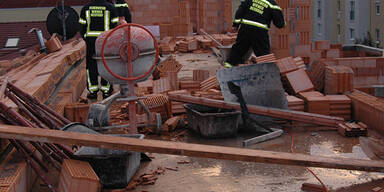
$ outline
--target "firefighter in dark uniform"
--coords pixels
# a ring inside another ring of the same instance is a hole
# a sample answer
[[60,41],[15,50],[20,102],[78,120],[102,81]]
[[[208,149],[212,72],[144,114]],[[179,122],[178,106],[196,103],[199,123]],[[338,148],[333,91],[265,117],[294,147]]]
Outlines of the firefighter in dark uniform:
[[132,16],[128,5],[125,0],[117,0],[115,4],[115,8],[117,9],[118,15],[120,18],[123,17],[127,23],[132,23]]
[[[105,0],[93,0],[83,7],[80,14],[79,22],[82,26],[80,31],[82,36],[86,43],[87,49],[86,59],[87,79],[87,88],[89,92],[87,97],[90,99],[97,99],[97,94],[99,90],[98,81],[98,77],[99,77],[96,60],[92,58],[95,53],[95,42],[97,38],[100,34],[113,28],[117,26],[118,21],[118,17],[117,12],[114,6],[110,3]],[[113,91],[113,86],[105,80],[106,79],[101,78],[101,86],[100,88],[103,94],[103,98],[109,97]]]
[[113,4],[114,4],[115,8],[116,8],[119,19],[119,21],[125,20],[127,24],[128,23],[132,23],[132,16],[130,11],[129,6],[126,2],[125,0],[109,0],[107,1]]
[[241,0],[241,4],[238,9],[235,15],[235,19],[233,22],[233,28],[238,31],[236,42],[233,46],[229,57],[224,64],[224,67],[228,68],[233,66],[237,66],[241,62],[242,58],[248,51],[251,46],[256,56],[260,56],[270,54],[270,47],[268,31],[269,31],[271,20],[276,27],[281,28],[285,27],[286,23],[284,19],[283,13],[281,8],[277,4],[274,0]]

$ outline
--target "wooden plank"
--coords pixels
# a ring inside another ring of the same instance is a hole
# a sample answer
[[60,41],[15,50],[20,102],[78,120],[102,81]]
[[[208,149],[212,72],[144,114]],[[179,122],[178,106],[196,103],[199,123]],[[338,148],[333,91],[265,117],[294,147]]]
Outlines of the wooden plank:
[[[343,118],[327,116],[318,114],[306,113],[307,112],[293,111],[273,108],[269,108],[260,106],[252,105],[247,105],[250,113],[278,118],[297,121],[309,123],[318,125],[331,126],[335,127],[340,123],[344,122]],[[191,103],[220,108],[230,109],[241,110],[240,105],[236,103],[232,103],[223,101],[185,95],[173,94],[169,94],[169,99],[176,101],[187,103]]]
[[248,146],[259,143],[272,139],[276,138],[282,135],[283,134],[283,130],[277,129],[272,128],[273,132],[259,136],[245,140],[244,142],[243,140],[243,146]]
[[143,152],[161,153],[165,154],[189,156],[193,157],[208,158],[253,162],[302,166],[328,168],[342,169],[375,172],[384,172],[384,161],[379,161],[333,157],[312,156],[304,154],[266,151],[240,148],[194,144],[144,139],[140,139],[102,135],[96,135],[80,133],[66,132],[55,130],[51,130],[35,128],[31,128],[18,126],[0,125],[0,137],[3,138],[32,141],[73,145],[97,147],[112,149],[116,149]]

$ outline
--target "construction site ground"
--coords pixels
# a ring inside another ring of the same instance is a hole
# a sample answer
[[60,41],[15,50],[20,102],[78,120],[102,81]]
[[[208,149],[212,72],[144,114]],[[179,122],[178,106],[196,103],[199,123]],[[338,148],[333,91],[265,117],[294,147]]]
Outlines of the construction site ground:
[[[166,170],[165,175],[159,175],[155,185],[140,186],[134,191],[156,191],[160,192],[177,191],[184,191],[199,192],[203,191],[212,192],[277,192],[281,191],[290,192],[295,192],[300,191],[302,183],[318,183],[316,179],[303,167],[279,165],[242,162],[199,158],[195,158],[158,154],[150,154],[154,159],[148,163],[143,163],[140,170],[137,175],[140,175],[160,167],[166,167],[175,168],[179,171]],[[292,131],[294,138],[294,152],[321,156],[344,157],[368,159],[359,145],[359,140],[356,138],[348,138],[340,136],[336,131],[310,131],[318,129],[313,127],[296,127]],[[332,191],[349,191],[347,192],[369,191],[375,187],[384,187],[384,173],[371,173],[356,171],[316,168],[311,168],[317,175],[328,187]],[[204,139],[190,131],[184,142],[235,147],[242,147],[242,141],[251,138],[256,134],[248,132],[240,132],[236,138],[212,140],[210,139]],[[247,147],[251,149],[257,149],[270,151],[289,152],[291,143],[291,136],[285,132],[282,137]],[[187,164],[177,164],[185,161],[190,162]]]
[[[212,192],[270,192],[276,191],[295,192],[300,191],[303,183],[319,183],[304,167],[267,164],[242,162],[168,155],[151,153],[149,155],[153,161],[141,163],[139,170],[133,180],[144,174],[160,168],[165,170],[164,174],[158,175],[155,184],[151,185],[139,186],[130,191],[166,192],[177,191],[199,192],[203,191]],[[359,144],[359,139],[340,136],[336,130],[311,126],[291,126],[290,131],[294,137],[294,152],[322,156],[368,159]],[[311,168],[326,185],[330,191],[346,191],[350,192],[369,191],[375,187],[384,187],[384,174],[355,171],[316,168]],[[168,140],[191,143],[236,147],[242,148],[242,141],[254,137],[257,133],[247,132],[239,132],[238,137],[225,139],[205,139],[190,131],[180,129],[169,136],[149,135],[145,138]],[[177,54],[176,59],[184,65],[179,74],[179,79],[188,79],[192,77],[192,70],[197,69],[209,70],[212,75],[220,66],[213,55],[209,53],[201,54]],[[286,132],[281,137],[247,147],[247,148],[271,151],[290,152],[291,136]],[[35,183],[33,191],[49,191],[39,181]],[[124,189],[112,191],[126,191]],[[175,139],[174,135],[178,135]]]

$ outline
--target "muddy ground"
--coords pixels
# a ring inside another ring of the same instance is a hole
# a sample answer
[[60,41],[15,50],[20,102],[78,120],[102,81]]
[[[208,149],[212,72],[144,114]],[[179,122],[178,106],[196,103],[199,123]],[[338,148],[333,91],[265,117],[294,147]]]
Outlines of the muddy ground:
[[[178,167],[178,171],[167,170],[164,175],[160,175],[155,185],[143,186],[139,186],[135,191],[150,191],[163,192],[178,191],[199,192],[203,191],[212,192],[267,192],[276,191],[295,192],[300,191],[301,185],[306,182],[313,183],[318,183],[316,179],[307,171],[303,167],[244,162],[210,159],[196,158],[157,154],[151,154],[149,155],[155,157],[152,162],[142,164],[138,175],[148,172],[159,167],[169,167],[174,168]],[[293,131],[295,147],[295,152],[322,156],[368,159],[359,145],[358,139],[354,138],[346,138],[339,135],[334,131],[318,131],[314,132],[300,131]],[[369,191],[374,187],[380,186],[384,187],[384,173],[369,173],[365,172],[318,168],[311,168],[321,179],[327,186],[330,191]],[[187,138],[185,142],[236,147],[242,148],[242,141],[249,138],[252,138],[252,134],[246,133],[241,133],[235,138],[212,140],[203,139],[197,135],[192,133]],[[282,137],[262,143],[247,147],[251,149],[260,149],[270,151],[276,151],[289,152],[291,139],[290,135],[285,133]],[[189,161],[189,164],[177,164],[182,161]],[[341,189],[344,187],[351,187],[347,189]]]

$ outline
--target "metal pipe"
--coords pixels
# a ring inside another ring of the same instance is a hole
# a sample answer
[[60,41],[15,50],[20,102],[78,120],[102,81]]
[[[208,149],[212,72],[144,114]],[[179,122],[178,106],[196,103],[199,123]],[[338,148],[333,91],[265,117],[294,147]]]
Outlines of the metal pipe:
[[[7,112],[6,114],[12,119],[16,119],[16,123],[14,124],[20,125],[37,128],[38,127],[22,117],[21,115],[16,112],[11,108],[5,105],[4,103],[0,102],[0,108]],[[49,155],[38,143],[30,142],[45,158],[50,159],[51,159]],[[36,157],[32,156],[35,158],[37,158],[36,162],[37,161],[42,166],[44,166],[43,164],[39,162],[38,158]],[[55,162],[54,161],[50,162],[54,165],[55,165]]]
[[36,34],[38,41],[39,39],[40,47],[41,45],[40,52],[47,52],[47,48],[46,48],[42,32],[40,29],[36,28],[31,28],[33,29],[30,29],[28,33],[36,32],[34,33]]
[[32,161],[32,158],[17,141],[13,140],[10,140],[10,141],[18,150],[19,151],[24,155],[26,162],[33,168],[36,173],[48,187],[52,192],[56,192],[56,190],[53,186],[48,180],[46,176],[38,167],[34,161]]
[[64,125],[71,123],[71,121],[62,116],[58,114],[50,108],[43,104],[34,97],[26,93],[11,83],[8,83],[7,85],[9,89],[15,93],[18,97],[23,98],[21,97],[26,98],[22,100],[27,100],[39,106],[46,111],[51,114],[56,118],[63,122]]
[[63,41],[66,41],[66,22],[65,24],[66,18],[64,4],[64,0],[62,0],[62,16],[61,14],[62,18],[63,33]]
[[[19,101],[13,93],[7,92],[7,96],[14,102],[18,105],[19,109],[20,109],[28,115],[29,115],[32,120],[36,118],[35,122],[36,121],[40,123],[39,126],[41,128],[47,128],[47,126],[46,126],[39,121],[29,110],[24,107],[27,107],[34,112],[37,113],[37,111],[41,111],[39,110],[35,110],[31,107],[27,105],[25,106]],[[51,148],[53,153],[57,153],[57,155],[61,157],[60,161],[59,162],[61,163],[63,158],[68,158],[69,160],[69,156],[73,156],[73,152],[72,151],[67,149],[65,146],[59,145],[63,150],[64,151],[59,150],[58,148],[51,144],[46,144],[48,145],[52,145]],[[12,113],[14,116],[18,116],[21,118],[16,112],[16,114]],[[28,126],[27,124],[23,124],[23,125]],[[47,119],[43,119],[47,121],[49,120]],[[35,127],[37,126],[33,126],[31,127]],[[69,154],[71,155],[68,155]]]
[[39,143],[34,142],[30,142],[32,145],[33,146],[40,152],[41,155],[42,153],[43,158],[45,158],[50,163],[60,172],[61,169],[60,166],[58,166],[56,161],[49,155],[47,151],[46,152]]
[[14,94],[8,91],[6,91],[6,95],[17,105],[20,110],[26,114],[29,118],[36,123],[38,127],[43,128],[49,128],[43,124],[38,118],[27,109],[26,108],[22,102],[18,99],[16,97]]
[[49,151],[49,153],[53,159],[54,159],[60,163],[62,163],[63,159],[63,158],[59,156],[56,152],[52,150],[50,146],[51,146],[51,144],[45,143],[45,145],[41,146],[47,151]]

